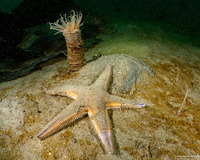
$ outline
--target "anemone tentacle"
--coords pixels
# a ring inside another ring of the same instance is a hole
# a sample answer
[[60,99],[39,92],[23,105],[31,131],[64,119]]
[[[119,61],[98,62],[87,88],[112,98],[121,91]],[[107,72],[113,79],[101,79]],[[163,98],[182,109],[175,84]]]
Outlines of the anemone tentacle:
[[60,17],[57,21],[53,23],[49,23],[50,25],[50,29],[52,29],[57,31],[59,31],[54,34],[61,33],[73,33],[77,31],[79,31],[79,27],[83,25],[83,23],[81,23],[82,17],[82,13],[80,12],[76,12],[73,10],[71,14],[67,17],[67,16],[65,13],[64,16],[60,15]]

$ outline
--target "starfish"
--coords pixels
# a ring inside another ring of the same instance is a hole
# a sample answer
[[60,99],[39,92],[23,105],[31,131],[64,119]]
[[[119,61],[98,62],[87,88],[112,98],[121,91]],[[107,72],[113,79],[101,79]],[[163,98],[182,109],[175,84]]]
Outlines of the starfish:
[[45,126],[43,130],[39,133],[37,137],[42,140],[56,133],[56,132],[77,119],[87,114],[88,115],[103,146],[107,154],[108,153],[114,153],[114,148],[112,140],[110,124],[109,117],[107,111],[110,109],[119,109],[126,108],[124,109],[135,108],[141,108],[145,106],[145,104],[136,104],[131,100],[126,99],[115,95],[112,95],[107,92],[111,78],[112,72],[112,67],[109,65],[101,74],[97,80],[93,84],[89,86],[84,86],[66,85],[59,87],[55,88],[47,92],[52,95],[62,96],[66,96],[75,100],[74,102],[70,104],[63,110],[51,121]]

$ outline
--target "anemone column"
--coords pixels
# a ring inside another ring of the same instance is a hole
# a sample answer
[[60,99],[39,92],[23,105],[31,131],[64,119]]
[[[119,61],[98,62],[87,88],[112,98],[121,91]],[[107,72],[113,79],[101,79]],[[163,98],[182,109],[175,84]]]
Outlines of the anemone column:
[[78,71],[80,68],[86,64],[85,57],[84,58],[83,44],[81,34],[79,27],[83,25],[81,22],[82,17],[82,13],[77,13],[79,12],[72,11],[72,14],[67,18],[65,14],[64,17],[62,17],[55,22],[54,23],[50,23],[50,29],[53,29],[58,31],[59,32],[57,33],[62,32],[66,42],[68,58],[67,60],[69,71],[74,72],[74,71]]
[[77,31],[73,33],[66,33],[64,36],[66,41],[68,57],[68,62],[67,60],[69,70],[72,71],[78,71],[81,67],[85,65],[86,62],[84,57],[83,44],[80,31]]

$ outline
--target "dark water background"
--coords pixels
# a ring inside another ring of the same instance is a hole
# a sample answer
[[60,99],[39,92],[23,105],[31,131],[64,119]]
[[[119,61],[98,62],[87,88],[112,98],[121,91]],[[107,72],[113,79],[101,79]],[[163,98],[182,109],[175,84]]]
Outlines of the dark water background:
[[[160,21],[173,24],[185,30],[192,32],[200,32],[199,28],[200,22],[200,2],[197,0],[139,0],[141,1],[135,0],[98,0],[100,1],[94,0],[54,0],[50,1],[46,0],[1,0],[0,5],[0,11],[5,13],[5,12],[13,14],[17,12],[23,13],[22,18],[26,18],[34,21],[30,25],[33,23],[38,24],[36,23],[50,19],[49,15],[58,12],[60,13],[65,12],[69,9],[76,9],[78,5],[80,10],[84,10],[90,12],[95,12],[101,14],[106,14],[113,15],[113,18],[117,18],[120,16],[125,16],[130,19],[132,18],[134,19],[136,18],[146,20],[153,20]],[[31,19],[36,16],[38,19]]]

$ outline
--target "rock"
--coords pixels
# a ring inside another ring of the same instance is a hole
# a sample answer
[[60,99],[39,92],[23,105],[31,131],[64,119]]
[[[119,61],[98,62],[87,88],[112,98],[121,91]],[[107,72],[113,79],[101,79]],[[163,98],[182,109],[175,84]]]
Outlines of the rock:
[[81,69],[77,75],[70,79],[66,80],[65,84],[66,83],[70,83],[75,84],[88,85],[92,84],[101,73],[107,65],[109,65],[113,66],[113,81],[111,85],[110,86],[110,90],[111,94],[115,94],[131,92],[131,93],[135,91],[135,83],[144,80],[150,76],[152,77],[154,75],[151,67],[140,60],[131,56],[125,55],[110,55],[108,56],[104,56],[95,61],[92,62],[88,64]]

